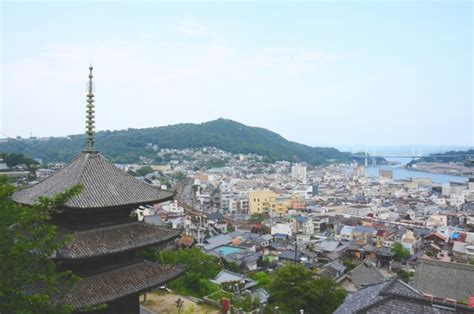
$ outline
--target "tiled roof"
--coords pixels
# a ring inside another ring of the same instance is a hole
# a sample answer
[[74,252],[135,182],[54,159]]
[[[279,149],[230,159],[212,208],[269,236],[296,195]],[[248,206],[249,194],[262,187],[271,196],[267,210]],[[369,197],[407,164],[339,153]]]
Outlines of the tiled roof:
[[[293,250],[294,251],[288,250],[284,250],[279,256],[278,254],[278,259],[294,260],[295,258],[295,251]],[[296,257],[298,260],[301,256],[301,253],[299,252],[296,253]]]
[[209,251],[221,246],[228,244],[232,242],[232,237],[227,234],[221,234],[207,239],[206,242],[208,242],[208,244],[204,245],[204,249],[207,251]]
[[372,262],[366,260],[358,265],[358,266],[351,271],[349,273],[350,278],[355,285],[360,288],[364,285],[376,284],[382,282],[386,280],[385,276],[380,272]]
[[467,300],[469,296],[474,295],[474,266],[467,264],[455,263],[424,259],[418,259],[415,276],[410,283],[415,289],[420,291],[437,297],[454,299],[460,301]]
[[[107,255],[130,250],[137,249],[162,243],[172,240],[178,237],[180,233],[178,231],[139,222],[135,222],[83,231],[78,231],[72,234],[72,239],[67,245],[56,252],[55,258],[61,260],[80,259]],[[60,229],[59,232],[67,234]]]
[[444,310],[438,308],[434,308],[430,303],[425,302],[421,294],[399,280],[395,279],[363,288],[347,296],[344,302],[335,312],[335,314],[364,313],[452,313],[452,311]]
[[184,268],[178,267],[162,266],[155,263],[145,261],[140,263],[135,264],[92,276],[83,278],[75,285],[72,294],[66,297],[65,302],[79,309],[84,307],[97,305],[109,302],[126,296],[144,291],[166,283],[181,275],[184,271]]
[[78,155],[71,163],[40,182],[17,192],[13,194],[13,198],[16,202],[24,204],[32,204],[41,196],[52,196],[56,194],[61,193],[75,185],[80,184],[83,186],[82,192],[68,200],[65,205],[70,208],[103,208],[127,205],[139,205],[156,203],[173,198],[173,192],[163,191],[142,181],[139,180],[116,167],[98,153],[85,152]]

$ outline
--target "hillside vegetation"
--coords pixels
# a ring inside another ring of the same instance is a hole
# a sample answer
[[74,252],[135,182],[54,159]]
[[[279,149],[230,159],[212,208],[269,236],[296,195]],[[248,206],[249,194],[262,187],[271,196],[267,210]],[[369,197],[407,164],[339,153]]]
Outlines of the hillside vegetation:
[[[161,127],[98,132],[96,136],[96,148],[104,155],[115,162],[124,163],[131,163],[138,162],[140,155],[153,159],[157,153],[147,146],[148,143],[156,144],[160,148],[171,148],[178,149],[191,148],[214,147],[233,153],[239,153],[246,154],[251,153],[263,156],[270,160],[304,161],[313,164],[322,164],[332,162],[351,162],[350,154],[341,152],[334,148],[312,147],[287,140],[278,134],[262,128],[252,127],[228,119],[220,119],[199,124],[179,124]],[[69,161],[84,148],[84,135],[73,135],[68,137],[52,137],[48,139],[9,139],[0,143],[0,151],[19,153],[37,158],[41,158],[46,162]]]
[[428,157],[425,157],[411,161],[408,165],[410,166],[417,163],[429,162],[444,163],[461,163],[468,167],[474,167],[474,162],[473,164],[474,156],[474,148],[466,151],[450,151],[443,153],[432,154]]

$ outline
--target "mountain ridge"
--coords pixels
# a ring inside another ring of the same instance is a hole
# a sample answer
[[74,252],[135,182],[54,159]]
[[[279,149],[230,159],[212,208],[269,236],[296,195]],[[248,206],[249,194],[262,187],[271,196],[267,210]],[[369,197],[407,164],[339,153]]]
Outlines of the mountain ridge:
[[[251,127],[230,119],[218,118],[220,119],[199,123],[182,123],[164,126],[147,128],[129,128],[125,130],[105,131],[99,131],[96,135],[96,148],[108,158],[115,162],[124,163],[133,163],[138,162],[140,156],[151,158],[156,157],[156,152],[146,147],[148,143],[155,144],[160,148],[173,148],[178,149],[191,148],[214,147],[233,153],[254,154],[265,156],[269,161],[284,160],[298,162],[307,162],[314,165],[335,162],[350,162],[351,155],[329,147],[314,147],[287,140],[279,134],[261,127]],[[8,139],[0,144],[0,150],[9,153],[20,153],[42,159],[47,162],[69,161],[86,146],[84,135],[71,135],[67,137],[51,137],[47,139]]]

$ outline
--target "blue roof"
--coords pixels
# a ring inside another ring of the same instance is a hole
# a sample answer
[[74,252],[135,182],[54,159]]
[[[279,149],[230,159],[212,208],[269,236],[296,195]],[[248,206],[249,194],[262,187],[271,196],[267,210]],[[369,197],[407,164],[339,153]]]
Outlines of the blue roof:
[[293,218],[299,222],[304,222],[308,220],[308,217],[302,216],[297,216]]
[[373,227],[357,226],[354,229],[355,231],[360,232],[369,232],[371,233],[375,231],[375,228]]

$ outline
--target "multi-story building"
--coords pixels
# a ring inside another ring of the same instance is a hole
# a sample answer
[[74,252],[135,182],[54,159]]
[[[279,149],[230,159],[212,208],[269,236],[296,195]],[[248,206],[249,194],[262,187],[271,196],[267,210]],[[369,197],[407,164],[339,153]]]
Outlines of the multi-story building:
[[358,166],[353,169],[353,175],[356,177],[364,177],[366,174],[365,169],[366,168],[362,166]]
[[292,175],[292,179],[301,180],[305,181],[307,177],[306,166],[299,164],[294,164],[291,169]]
[[390,179],[394,178],[393,177],[393,170],[391,169],[380,169],[379,172],[379,177]]
[[276,201],[277,194],[270,190],[266,189],[265,190],[253,191],[249,193],[249,208],[250,214],[254,214],[265,213],[269,212],[271,209],[271,203]]
[[314,225],[312,220],[307,217],[303,216],[297,216],[293,218],[289,221],[292,223],[292,229],[293,233],[301,233],[305,235],[312,235],[314,232]]

